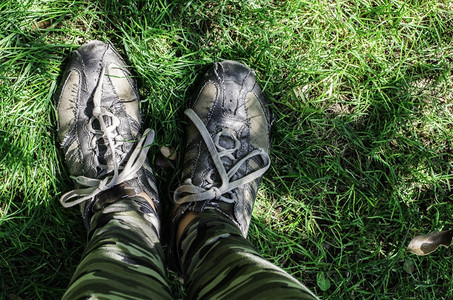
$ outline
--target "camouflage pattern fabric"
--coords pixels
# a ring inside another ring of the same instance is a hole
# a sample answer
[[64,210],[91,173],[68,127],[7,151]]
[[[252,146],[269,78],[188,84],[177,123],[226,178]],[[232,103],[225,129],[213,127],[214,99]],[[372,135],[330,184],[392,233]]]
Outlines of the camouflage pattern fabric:
[[[166,277],[166,268],[164,264],[164,256],[159,237],[159,222],[158,218],[147,201],[137,195],[120,199],[110,204],[93,216],[88,237],[88,244],[81,262],[77,268],[63,299],[173,299]],[[249,241],[244,238],[239,228],[230,219],[214,212],[206,212],[198,216],[188,225],[181,238],[179,254],[184,272],[186,299],[317,299],[307,288],[281,269],[265,260],[254,250]]]
[[143,197],[135,196],[121,199],[107,206],[93,216],[88,237],[88,244],[81,262],[77,268],[63,299],[173,299],[166,278],[166,269],[164,265],[164,256],[159,237],[159,220],[148,202]]
[[189,299],[318,299],[312,292],[282,269],[263,259],[256,251],[248,240],[244,238],[239,228],[228,218],[216,212],[206,212],[197,216],[187,227],[181,238],[179,254],[184,274],[185,290]]

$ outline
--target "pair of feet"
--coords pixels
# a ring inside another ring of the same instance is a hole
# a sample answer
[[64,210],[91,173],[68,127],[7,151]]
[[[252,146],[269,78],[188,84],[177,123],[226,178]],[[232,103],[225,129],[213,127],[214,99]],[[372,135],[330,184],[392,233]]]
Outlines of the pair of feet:
[[[64,152],[66,164],[77,188],[63,195],[59,201],[65,208],[79,204],[85,223],[89,229],[91,216],[109,203],[125,196],[140,195],[145,197],[159,216],[160,204],[154,176],[147,159],[148,146],[153,142],[154,132],[147,128],[142,135],[138,89],[124,61],[112,46],[98,41],[93,41],[85,44],[73,53],[63,77],[57,100],[58,124],[58,137]],[[237,62],[225,61],[216,64],[207,72],[200,85],[191,108],[184,111],[190,120],[187,128],[182,183],[174,192],[175,207],[173,221],[181,232],[190,219],[206,210],[213,210],[225,215],[235,222],[246,237],[255,199],[261,177],[270,165],[269,148],[270,113],[252,70]]]

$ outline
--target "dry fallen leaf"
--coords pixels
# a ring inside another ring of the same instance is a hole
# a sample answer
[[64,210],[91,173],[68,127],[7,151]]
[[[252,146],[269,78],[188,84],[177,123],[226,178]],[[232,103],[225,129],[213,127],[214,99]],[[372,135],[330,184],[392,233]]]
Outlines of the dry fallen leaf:
[[40,21],[34,24],[32,24],[32,28],[35,30],[44,29],[49,29],[52,24],[53,23],[49,20],[43,20],[45,21]]
[[440,245],[447,247],[451,245],[453,236],[453,230],[445,230],[447,231],[434,232],[426,235],[422,235],[416,236],[411,240],[408,246],[407,251],[416,255],[422,256],[427,255],[435,251]]

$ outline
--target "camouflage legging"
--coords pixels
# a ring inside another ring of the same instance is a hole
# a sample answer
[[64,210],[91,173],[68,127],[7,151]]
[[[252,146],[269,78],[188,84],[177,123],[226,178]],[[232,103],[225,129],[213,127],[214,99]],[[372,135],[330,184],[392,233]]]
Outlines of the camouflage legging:
[[[143,198],[136,196],[122,199],[109,205],[94,215],[88,237],[89,241],[82,260],[77,268],[63,299],[173,299],[166,277],[166,269],[163,262],[164,255],[159,240],[159,221],[149,204]],[[279,268],[263,259],[243,236],[237,226],[227,218],[214,213],[203,213],[196,217],[187,227],[182,235],[179,253],[184,273],[185,290],[187,294],[187,299],[317,299],[314,295],[303,285]]]

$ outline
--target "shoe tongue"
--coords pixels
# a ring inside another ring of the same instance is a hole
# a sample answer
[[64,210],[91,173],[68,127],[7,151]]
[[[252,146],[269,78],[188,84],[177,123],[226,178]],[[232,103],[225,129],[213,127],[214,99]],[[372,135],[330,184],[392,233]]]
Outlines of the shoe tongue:
[[[228,150],[236,148],[235,147],[236,142],[232,136],[221,135],[219,139],[219,146],[221,146],[223,148]],[[234,153],[233,154],[234,156]]]
[[[100,133],[99,132],[97,143],[96,141],[96,145],[97,149],[96,149],[98,160],[101,165],[107,165],[108,168],[107,173],[108,173],[113,170],[113,164],[112,166],[108,166],[108,162],[111,161],[111,152],[108,146],[108,141],[104,133],[102,137],[99,137]],[[101,132],[102,130],[100,123],[98,119],[93,119],[91,125],[94,130]],[[104,121],[105,122],[107,127],[110,126],[111,123],[108,117],[103,117]],[[102,168],[98,171],[101,173],[105,173],[105,169]]]

